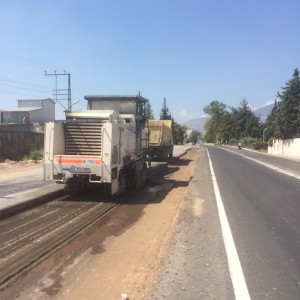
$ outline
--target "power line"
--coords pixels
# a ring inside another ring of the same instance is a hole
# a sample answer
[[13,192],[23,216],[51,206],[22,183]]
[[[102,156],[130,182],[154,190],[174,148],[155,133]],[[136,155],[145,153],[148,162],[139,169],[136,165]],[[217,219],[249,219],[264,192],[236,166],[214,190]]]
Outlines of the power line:
[[16,89],[23,90],[27,90],[39,92],[45,92],[48,90],[46,89],[39,89],[33,88],[35,89],[28,87],[23,87],[11,84],[7,84],[3,83],[0,82],[0,86],[10,87]]
[[[45,63],[35,60],[25,56],[10,52],[6,52],[5,50],[1,49],[0,50],[0,58],[11,61],[18,64],[23,64],[21,65],[33,67],[36,69],[40,69],[42,66],[43,68],[45,67]],[[48,65],[47,67],[52,67]]]
[[26,82],[20,81],[13,79],[2,77],[0,75],[0,83],[1,81],[3,85],[12,84],[16,85],[16,86],[20,85],[21,86],[26,86],[41,89],[48,90],[49,88],[48,86],[40,85]]
[[[54,73],[48,74],[46,70],[45,72],[45,76],[55,76],[55,89],[53,90],[55,98],[55,101],[65,108],[66,111],[70,111],[71,109],[71,90],[70,73],[66,73],[66,71],[65,71],[62,73],[57,73],[55,70]],[[58,89],[57,86],[57,77],[59,76],[68,76],[68,89]],[[59,101],[64,101],[67,100],[68,102],[68,108],[67,108]],[[67,98],[58,98],[58,96],[64,96]],[[60,93],[61,92],[63,93]],[[65,93],[66,92],[68,93]]]

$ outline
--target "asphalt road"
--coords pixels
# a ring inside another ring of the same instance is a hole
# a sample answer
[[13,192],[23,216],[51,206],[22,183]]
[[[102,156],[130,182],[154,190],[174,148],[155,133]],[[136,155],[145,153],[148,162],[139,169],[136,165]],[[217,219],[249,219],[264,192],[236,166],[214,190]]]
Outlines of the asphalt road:
[[39,168],[37,169],[30,170],[26,172],[18,173],[16,169],[16,171],[15,176],[7,176],[7,177],[0,180],[0,198],[5,197],[11,194],[17,193],[22,191],[27,190],[34,188],[45,186],[45,183],[43,177],[43,168]]
[[244,299],[235,296],[232,277],[229,270],[230,266],[226,254],[207,152],[208,151],[214,171],[220,194],[225,210],[249,295],[251,299],[300,299],[300,176],[300,162],[233,148],[211,147],[202,147],[200,158],[195,167],[195,172],[183,205],[183,211],[180,217],[173,242],[169,253],[166,259],[156,287],[152,295],[154,299]]

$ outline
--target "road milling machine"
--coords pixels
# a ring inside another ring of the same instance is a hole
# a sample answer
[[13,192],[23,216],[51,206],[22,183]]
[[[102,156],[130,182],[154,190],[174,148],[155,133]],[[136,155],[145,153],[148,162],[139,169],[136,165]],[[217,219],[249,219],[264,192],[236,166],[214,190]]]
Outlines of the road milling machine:
[[58,123],[46,123],[45,128],[44,159],[44,176],[46,181],[54,181],[65,185],[65,191],[69,194],[77,193],[92,185],[101,185],[108,194],[113,195],[123,192],[126,187],[140,189],[146,180],[147,157],[149,148],[147,132],[145,128],[145,105],[148,100],[139,96],[84,96],[88,104],[88,110],[66,111],[66,121]]

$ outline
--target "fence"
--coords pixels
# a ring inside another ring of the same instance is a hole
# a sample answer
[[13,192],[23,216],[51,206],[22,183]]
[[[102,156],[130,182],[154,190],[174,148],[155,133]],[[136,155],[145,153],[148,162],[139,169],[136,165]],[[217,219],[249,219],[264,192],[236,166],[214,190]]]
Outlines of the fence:
[[42,133],[31,132],[9,131],[0,131],[0,161],[7,159],[15,160],[19,160],[21,159],[32,150],[37,149],[42,149],[44,146],[44,134]]
[[294,138],[296,139],[280,140],[274,140],[272,146],[268,146],[268,153],[289,158],[293,158],[300,159],[300,138]]

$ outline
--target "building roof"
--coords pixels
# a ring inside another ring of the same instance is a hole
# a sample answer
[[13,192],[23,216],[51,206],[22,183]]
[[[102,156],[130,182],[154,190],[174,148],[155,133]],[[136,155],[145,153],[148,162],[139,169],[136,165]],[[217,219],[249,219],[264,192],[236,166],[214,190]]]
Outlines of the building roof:
[[16,101],[47,101],[45,100],[52,101],[55,105],[55,101],[50,98],[30,98],[28,99],[19,99]]
[[3,110],[3,112],[27,112],[40,110],[43,108],[41,107],[23,107],[21,108],[16,108],[8,110]]
[[139,95],[134,96],[130,95],[88,95],[84,97],[85,100],[90,101],[121,101],[130,101],[134,100],[135,101],[139,100],[143,102],[146,102],[149,101],[145,98]]

